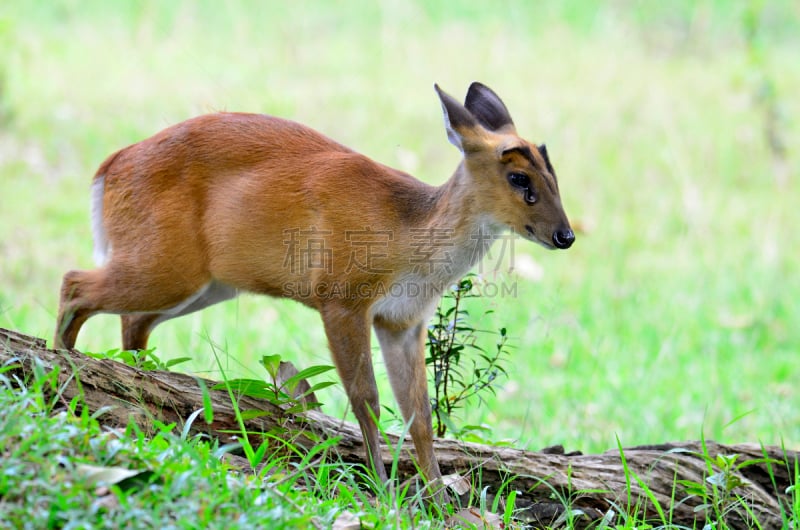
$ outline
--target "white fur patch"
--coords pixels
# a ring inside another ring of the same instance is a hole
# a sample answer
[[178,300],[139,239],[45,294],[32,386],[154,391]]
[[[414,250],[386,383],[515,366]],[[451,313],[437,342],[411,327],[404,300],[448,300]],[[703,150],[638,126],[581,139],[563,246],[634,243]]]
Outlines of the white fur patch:
[[94,179],[91,188],[91,203],[90,210],[92,231],[94,244],[93,257],[96,265],[101,266],[108,262],[111,250],[103,220],[103,204],[105,177],[102,175]]
[[161,322],[197,311],[220,302],[234,298],[238,295],[238,291],[234,288],[219,282],[212,280],[187,298],[174,306],[161,312],[161,315],[154,325]]
[[447,246],[437,249],[438,253],[437,257],[445,262],[432,264],[423,261],[416,263],[418,270],[408,272],[395,279],[391,285],[380,286],[384,295],[377,300],[372,307],[372,314],[390,321],[401,322],[426,321],[432,315],[444,291],[457,281],[481,260],[497,238],[504,230],[504,226],[481,219],[473,232],[465,235],[458,241],[454,236],[451,247]]
[[393,322],[415,322],[420,320],[427,321],[433,313],[437,303],[441,297],[442,289],[450,286],[446,283],[437,284],[419,275],[410,274],[389,285],[380,286],[386,294],[372,305],[372,314]]

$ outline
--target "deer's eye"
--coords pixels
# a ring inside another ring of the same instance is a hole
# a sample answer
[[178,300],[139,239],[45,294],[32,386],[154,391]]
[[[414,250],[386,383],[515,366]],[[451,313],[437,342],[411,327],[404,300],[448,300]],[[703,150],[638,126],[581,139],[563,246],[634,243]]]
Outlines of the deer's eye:
[[528,188],[530,184],[530,179],[526,174],[522,173],[509,173],[508,178],[509,182],[514,186],[522,188]]

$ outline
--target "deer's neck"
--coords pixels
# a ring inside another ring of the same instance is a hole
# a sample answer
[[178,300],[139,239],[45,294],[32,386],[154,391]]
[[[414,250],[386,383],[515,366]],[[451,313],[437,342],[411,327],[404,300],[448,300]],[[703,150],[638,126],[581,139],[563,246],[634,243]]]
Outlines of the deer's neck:
[[457,279],[483,258],[493,242],[497,240],[505,231],[505,227],[486,212],[481,209],[482,202],[476,193],[462,162],[448,181],[436,189],[429,212],[420,228],[412,229],[412,241],[425,239],[433,245],[429,250],[436,253],[442,265],[448,265],[448,269],[452,271],[453,281]]

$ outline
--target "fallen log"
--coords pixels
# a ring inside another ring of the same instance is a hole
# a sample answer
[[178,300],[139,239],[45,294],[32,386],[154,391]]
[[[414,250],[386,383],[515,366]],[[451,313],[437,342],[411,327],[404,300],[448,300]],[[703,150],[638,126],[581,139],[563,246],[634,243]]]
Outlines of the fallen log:
[[[627,448],[596,455],[568,454],[558,448],[534,452],[437,438],[435,448],[443,474],[480,475],[481,487],[506,491],[517,490],[516,503],[518,518],[539,526],[552,525],[570,516],[575,527],[590,525],[614,513],[634,512],[658,522],[699,528],[716,515],[710,510],[715,502],[728,504],[716,506],[725,512],[725,524],[731,528],[751,528],[753,516],[763,528],[782,527],[786,513],[791,514],[791,486],[800,453],[776,447],[765,447],[755,444],[724,445],[711,442],[688,441]],[[140,370],[113,360],[91,358],[75,350],[49,350],[44,340],[0,328],[0,366],[12,365],[11,373],[25,381],[37,365],[45,371],[58,370],[61,396],[67,403],[77,394],[92,412],[103,409],[102,422],[112,427],[123,427],[133,420],[147,433],[155,421],[183,425],[194,412],[203,408],[204,396],[210,399],[214,417],[211,424],[196,418],[190,428],[229,443],[241,432],[229,392],[210,389],[217,383],[177,372]],[[235,399],[239,410],[261,410],[266,414],[244,420],[248,436],[259,437],[261,432],[287,437],[295,445],[311,449],[323,439],[338,438],[335,456],[345,462],[363,462],[363,442],[358,426],[315,410],[293,413],[269,400],[240,396]],[[416,475],[411,440],[402,440],[403,456],[398,470],[402,478]],[[735,463],[753,462],[722,475],[723,469],[710,463],[719,456],[740,455]],[[687,484],[697,484],[707,495],[686,491]],[[391,463],[391,450],[384,448],[384,462]],[[727,498],[712,497],[715,488]],[[390,442],[396,446],[401,440],[390,435]]]

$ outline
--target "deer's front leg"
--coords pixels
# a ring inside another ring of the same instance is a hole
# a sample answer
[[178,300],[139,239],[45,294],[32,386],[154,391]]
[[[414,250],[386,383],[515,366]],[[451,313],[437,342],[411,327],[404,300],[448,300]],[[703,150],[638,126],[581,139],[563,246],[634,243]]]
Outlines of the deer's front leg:
[[370,345],[370,329],[366,312],[357,312],[337,306],[324,307],[321,312],[334,363],[345,389],[355,416],[360,426],[366,447],[367,463],[373,467],[380,481],[385,484],[388,480],[381,454],[379,433],[376,422],[379,416],[379,397],[372,364]]

